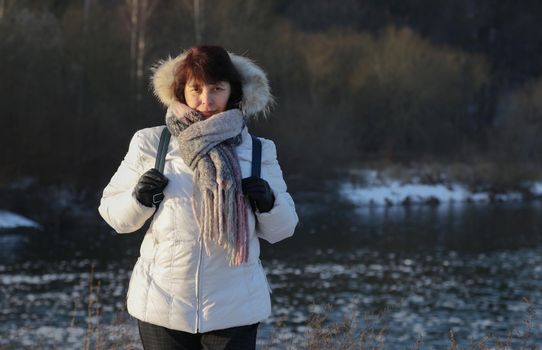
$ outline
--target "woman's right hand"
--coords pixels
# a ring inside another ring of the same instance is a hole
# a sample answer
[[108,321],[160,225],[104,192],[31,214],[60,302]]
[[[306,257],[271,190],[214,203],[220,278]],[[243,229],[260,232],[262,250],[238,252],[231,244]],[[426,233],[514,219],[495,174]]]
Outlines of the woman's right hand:
[[152,168],[146,172],[139,178],[138,182],[135,187],[134,192],[136,199],[142,204],[148,207],[151,207],[156,204],[155,195],[163,194],[163,189],[167,186],[168,180],[165,176],[156,169]]

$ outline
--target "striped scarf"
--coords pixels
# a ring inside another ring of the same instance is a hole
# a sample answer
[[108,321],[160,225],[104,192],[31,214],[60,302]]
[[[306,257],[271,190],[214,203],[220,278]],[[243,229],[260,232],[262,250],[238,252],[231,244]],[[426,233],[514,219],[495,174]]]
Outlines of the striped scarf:
[[211,254],[207,241],[212,240],[228,252],[230,265],[239,265],[248,260],[249,246],[249,237],[247,217],[247,207],[241,186],[241,171],[235,148],[241,141],[241,132],[244,126],[243,117],[238,108],[219,113],[205,119],[202,114],[178,102],[169,108],[166,117],[166,124],[172,135],[177,140],[183,161],[194,171],[193,179],[194,185],[192,207],[203,239],[207,254]]

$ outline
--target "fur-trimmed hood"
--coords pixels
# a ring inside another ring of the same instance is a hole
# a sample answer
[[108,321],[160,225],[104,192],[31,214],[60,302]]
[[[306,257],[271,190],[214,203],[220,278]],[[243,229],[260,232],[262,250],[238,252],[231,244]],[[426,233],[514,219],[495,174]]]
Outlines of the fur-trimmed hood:
[[[243,98],[240,105],[240,109],[245,116],[250,117],[262,113],[265,117],[268,113],[273,101],[268,80],[264,71],[251,60],[245,57],[229,53],[230,58],[241,76],[242,82]],[[169,107],[176,98],[173,90],[174,74],[176,68],[186,57],[189,51],[185,51],[178,56],[159,61],[153,68],[152,84],[154,93],[165,106]]]

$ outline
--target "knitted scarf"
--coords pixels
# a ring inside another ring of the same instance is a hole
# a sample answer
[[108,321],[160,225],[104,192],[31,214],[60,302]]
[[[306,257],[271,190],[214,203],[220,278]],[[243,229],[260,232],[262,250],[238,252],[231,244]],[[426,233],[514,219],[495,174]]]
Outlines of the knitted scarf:
[[238,108],[219,113],[205,119],[202,114],[177,101],[168,110],[166,117],[166,124],[171,134],[178,143],[182,159],[194,172],[193,179],[194,185],[192,206],[207,253],[211,254],[207,241],[212,240],[227,251],[230,259],[230,265],[239,265],[248,260],[249,238],[246,204],[241,187],[241,172],[239,162],[234,147],[241,142],[241,132],[244,126],[243,117]]

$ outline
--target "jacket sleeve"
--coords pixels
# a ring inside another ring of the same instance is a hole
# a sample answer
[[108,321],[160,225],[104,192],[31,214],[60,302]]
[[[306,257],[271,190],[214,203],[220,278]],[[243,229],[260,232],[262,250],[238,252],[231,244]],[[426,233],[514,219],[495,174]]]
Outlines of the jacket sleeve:
[[155,208],[142,205],[134,196],[133,191],[140,177],[145,170],[142,163],[141,142],[142,136],[140,131],[133,136],[130,144],[128,152],[117,170],[104,190],[98,210],[103,219],[118,233],[128,233],[133,232],[141,228],[147,219],[152,216]]
[[255,213],[257,220],[256,235],[272,243],[277,242],[293,235],[298,222],[298,218],[293,200],[291,196],[287,191],[287,187],[280,167],[278,163],[275,144],[271,141],[262,139],[262,167],[261,172],[262,178],[268,182],[275,196],[275,202],[273,208],[268,212],[263,213],[257,212]]

